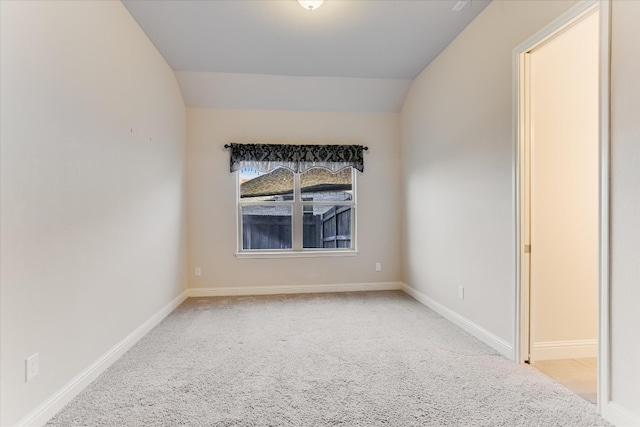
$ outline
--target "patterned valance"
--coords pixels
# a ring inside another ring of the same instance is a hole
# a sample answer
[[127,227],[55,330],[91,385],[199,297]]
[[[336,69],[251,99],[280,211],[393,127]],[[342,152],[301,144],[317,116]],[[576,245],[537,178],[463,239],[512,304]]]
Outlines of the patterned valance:
[[352,167],[362,172],[364,171],[363,158],[363,151],[366,147],[359,145],[298,145],[276,144],[243,144],[231,143],[229,147],[231,151],[230,162],[230,168],[231,172],[235,171],[247,166],[253,167],[262,172],[268,172],[278,167],[284,167],[294,172],[302,172],[315,167],[321,167],[336,172],[348,167]]

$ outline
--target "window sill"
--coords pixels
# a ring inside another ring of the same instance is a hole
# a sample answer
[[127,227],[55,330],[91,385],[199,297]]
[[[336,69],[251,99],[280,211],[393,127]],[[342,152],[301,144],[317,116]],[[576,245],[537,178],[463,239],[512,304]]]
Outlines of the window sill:
[[309,258],[332,257],[343,257],[358,256],[358,250],[344,250],[342,251],[295,251],[279,252],[275,251],[255,252],[238,252],[235,254],[237,258],[252,258],[256,259],[283,258]]

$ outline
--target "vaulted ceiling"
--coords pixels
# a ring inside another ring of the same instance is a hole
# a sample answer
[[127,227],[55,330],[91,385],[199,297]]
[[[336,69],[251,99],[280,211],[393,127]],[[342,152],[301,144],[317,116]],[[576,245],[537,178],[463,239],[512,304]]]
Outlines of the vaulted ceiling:
[[319,9],[312,11],[304,10],[296,0],[156,1],[123,0],[125,6],[176,73],[185,101],[189,106],[216,108],[255,108],[336,111],[399,111],[411,81],[487,6],[490,0],[471,0],[458,12],[451,10],[458,0],[326,0]]

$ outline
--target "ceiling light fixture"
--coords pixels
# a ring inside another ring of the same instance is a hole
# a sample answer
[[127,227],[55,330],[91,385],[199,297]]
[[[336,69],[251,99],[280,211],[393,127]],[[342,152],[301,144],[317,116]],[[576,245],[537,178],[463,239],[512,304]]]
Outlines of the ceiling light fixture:
[[320,7],[322,4],[324,0],[298,0],[299,5],[305,9],[312,11]]

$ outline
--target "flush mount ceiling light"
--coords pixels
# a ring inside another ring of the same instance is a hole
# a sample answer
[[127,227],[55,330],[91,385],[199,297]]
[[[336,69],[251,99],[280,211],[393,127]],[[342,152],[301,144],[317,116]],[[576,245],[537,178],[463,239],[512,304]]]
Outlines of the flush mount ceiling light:
[[305,9],[312,11],[320,7],[322,4],[324,0],[298,0],[298,3]]

